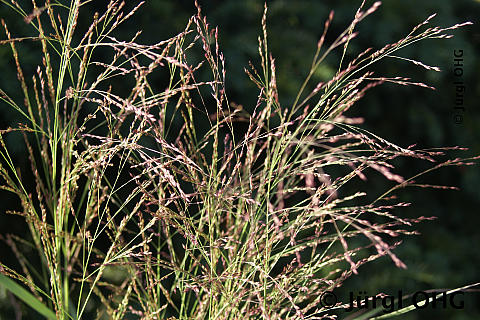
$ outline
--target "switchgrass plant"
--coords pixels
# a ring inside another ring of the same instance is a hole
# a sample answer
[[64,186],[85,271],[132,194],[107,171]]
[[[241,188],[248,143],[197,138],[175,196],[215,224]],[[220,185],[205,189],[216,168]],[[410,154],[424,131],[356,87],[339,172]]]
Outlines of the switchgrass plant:
[[[143,2],[126,11],[123,2],[111,0],[103,13],[96,13],[83,31],[78,20],[89,1],[72,0],[69,4],[48,0],[41,6],[33,0],[33,6],[4,0],[38,35],[23,37],[2,22],[6,37],[0,43],[10,47],[24,100],[16,102],[7,91],[0,91],[3,109],[8,107],[22,115],[22,124],[0,130],[2,190],[15,194],[22,208],[7,213],[23,217],[29,236],[1,235],[17,257],[16,265],[0,264],[1,283],[23,303],[49,319],[328,319],[347,304],[322,306],[321,295],[338,287],[363,264],[387,255],[397,267],[406,267],[393,251],[400,236],[416,233],[410,226],[427,218],[407,219],[395,215],[395,208],[409,205],[395,200],[394,191],[408,186],[431,187],[416,182],[419,176],[442,167],[472,164],[474,158],[437,161],[449,148],[422,149],[398,146],[361,128],[362,118],[347,117],[346,111],[371,88],[386,82],[429,87],[404,77],[375,76],[369,67],[387,57],[405,60],[428,70],[440,70],[396,53],[401,49],[422,40],[449,38],[448,32],[470,23],[444,28],[428,26],[432,15],[399,40],[378,50],[369,48],[350,61],[346,59],[349,45],[356,36],[356,26],[381,5],[377,2],[367,9],[363,1],[349,26],[330,45],[324,42],[334,11],[328,17],[309,72],[292,105],[281,105],[276,80],[275,61],[268,48],[265,6],[258,46],[260,59],[245,72],[258,87],[257,100],[252,113],[228,100],[225,87],[225,59],[218,46],[218,30],[210,26],[200,10],[189,20],[184,30],[174,37],[154,44],[141,44],[135,39],[118,39],[114,31],[137,11]],[[356,179],[365,179],[375,170],[395,184],[373,201],[366,201],[367,189],[345,194],[345,186]],[[34,185],[30,184],[18,170],[4,137],[22,134],[31,164]],[[312,76],[332,50],[340,50],[341,58],[334,78],[312,86]],[[396,173],[391,161],[403,156],[431,163],[431,168],[406,179]],[[42,55],[35,73],[25,75],[18,46],[21,41],[34,41]],[[167,79],[161,88],[153,79]]]

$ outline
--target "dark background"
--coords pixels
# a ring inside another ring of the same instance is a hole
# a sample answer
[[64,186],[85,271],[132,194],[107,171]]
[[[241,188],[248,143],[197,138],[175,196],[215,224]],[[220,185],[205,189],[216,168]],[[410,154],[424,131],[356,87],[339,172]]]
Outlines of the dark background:
[[[455,38],[428,40],[402,50],[397,54],[440,67],[441,72],[428,71],[405,61],[383,60],[376,68],[377,75],[409,77],[436,87],[435,91],[424,88],[385,84],[372,90],[347,113],[351,116],[365,117],[364,128],[403,147],[415,144],[420,148],[455,146],[469,147],[467,152],[449,152],[450,158],[480,155],[480,112],[478,108],[480,55],[480,1],[474,0],[389,0],[359,25],[360,35],[352,43],[350,51],[352,57],[369,47],[380,48],[403,37],[416,25],[433,13],[438,13],[430,25],[445,27],[465,21],[473,21],[474,25],[453,31]],[[381,291],[392,295],[401,290],[405,293],[437,288],[453,288],[480,281],[478,270],[480,265],[479,235],[480,175],[478,166],[445,168],[423,177],[420,182],[461,187],[460,191],[417,189],[407,189],[397,193],[402,201],[413,202],[411,207],[395,211],[401,217],[437,216],[436,220],[422,223],[416,226],[421,235],[403,238],[404,242],[395,252],[408,266],[407,270],[396,269],[391,259],[384,258],[361,267],[358,275],[348,280],[342,290],[336,292],[339,299],[346,300],[349,292],[365,291],[371,295]],[[292,102],[307,72],[325,21],[331,8],[336,11],[326,44],[347,27],[361,1],[346,0],[336,1],[277,1],[268,1],[268,17],[269,47],[276,60],[277,77],[281,104],[285,106]],[[253,110],[258,92],[243,71],[249,60],[258,65],[257,37],[261,32],[260,22],[263,10],[263,0],[225,0],[221,1],[199,1],[211,25],[219,27],[220,46],[226,58],[227,80],[227,93],[231,102],[242,104],[246,110]],[[157,0],[148,2],[115,36],[125,40],[139,29],[145,30],[140,37],[140,42],[153,43],[174,35],[183,30],[188,18],[196,12],[192,1],[174,1]],[[401,319],[480,319],[480,293],[465,293],[465,310],[432,308],[403,315]],[[453,71],[453,50],[463,50],[465,94],[463,121],[460,125],[454,122],[455,89]],[[13,96],[22,99],[9,47],[3,45],[0,49],[0,87]],[[16,199],[2,191],[0,195],[0,234],[25,232],[26,226],[22,220],[10,215],[5,215],[5,210],[17,207]],[[19,50],[28,80],[39,63],[40,47],[31,43],[21,43]],[[6,20],[13,35],[24,35],[30,32],[23,20],[4,4],[0,4],[0,16]],[[6,141],[20,168],[28,169],[28,163],[21,147],[22,141],[20,136],[11,135]],[[334,52],[314,77],[318,81],[330,78],[338,66],[340,50]],[[396,161],[396,172],[408,177],[426,168],[421,161]],[[373,177],[359,187],[377,196],[388,187],[383,179]],[[17,114],[4,104],[0,104],[0,128],[18,123]],[[10,301],[0,286],[0,320],[8,319]],[[94,1],[79,13],[89,22],[95,10],[103,10],[103,1]],[[8,265],[13,258],[6,244],[2,242],[0,246],[0,260]],[[30,1],[19,1],[27,8],[31,7]],[[127,1],[127,6],[134,6],[137,1]]]

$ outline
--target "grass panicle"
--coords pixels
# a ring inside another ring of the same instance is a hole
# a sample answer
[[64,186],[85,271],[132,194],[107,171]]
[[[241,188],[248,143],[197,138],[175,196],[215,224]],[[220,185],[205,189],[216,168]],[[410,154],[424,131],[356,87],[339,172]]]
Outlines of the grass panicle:
[[[261,22],[258,68],[253,62],[245,72],[258,87],[256,106],[249,111],[227,99],[225,61],[218,42],[218,30],[209,25],[200,8],[178,35],[154,44],[137,43],[138,33],[129,40],[116,38],[114,31],[143,5],[143,1],[127,11],[123,2],[111,0],[103,13],[96,13],[84,32],[78,21],[88,1],[72,1],[69,7],[47,0],[42,6],[33,0],[33,10],[12,1],[0,1],[17,12],[38,35],[34,37],[20,37],[1,20],[6,37],[0,43],[10,46],[24,101],[18,102],[6,92],[0,91],[1,103],[22,115],[22,123],[0,131],[0,162],[1,188],[17,196],[22,210],[8,212],[23,217],[30,235],[23,239],[14,235],[2,236],[19,261],[17,266],[0,265],[0,282],[25,303],[47,317],[61,319],[163,319],[170,317],[181,319],[327,319],[343,306],[321,307],[321,293],[337,288],[364,264],[387,255],[397,267],[407,267],[394,252],[402,235],[415,234],[412,225],[431,218],[406,219],[395,215],[396,208],[410,205],[392,197],[395,190],[411,186],[449,188],[418,183],[418,177],[444,166],[472,165],[477,158],[440,160],[449,149],[421,149],[399,146],[361,128],[363,120],[345,114],[371,88],[386,82],[432,88],[426,84],[400,76],[388,77],[374,75],[370,66],[391,57],[435,72],[439,69],[398,53],[400,49],[427,39],[450,37],[449,32],[471,23],[426,28],[434,16],[429,17],[401,39],[378,50],[369,48],[348,62],[349,44],[356,39],[356,25],[379,8],[379,1],[367,8],[364,0],[349,26],[329,45],[325,37],[334,17],[333,10],[328,17],[309,71],[292,105],[281,105],[281,87],[277,87],[275,60],[267,45],[267,5]],[[355,179],[367,180],[374,170],[394,185],[373,201],[367,201],[367,189],[348,194],[345,187]],[[34,188],[19,170],[5,140],[6,135],[23,134],[34,181]],[[35,74],[25,74],[17,47],[20,41],[35,41],[41,51]],[[431,168],[412,177],[401,177],[391,162],[402,156],[432,163]],[[337,73],[327,82],[312,83],[312,76],[333,50],[341,51]],[[151,79],[167,74],[166,86],[159,88]],[[249,124],[245,132],[237,129],[240,122]]]

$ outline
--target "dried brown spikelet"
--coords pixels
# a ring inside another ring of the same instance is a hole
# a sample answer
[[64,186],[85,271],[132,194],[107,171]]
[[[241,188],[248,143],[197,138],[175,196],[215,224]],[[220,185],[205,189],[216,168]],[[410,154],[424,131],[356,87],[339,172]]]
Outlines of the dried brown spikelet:
[[24,20],[26,24],[30,24],[33,19],[39,17],[46,8],[46,6],[44,6],[39,8],[35,7],[32,12],[32,13],[25,17]]

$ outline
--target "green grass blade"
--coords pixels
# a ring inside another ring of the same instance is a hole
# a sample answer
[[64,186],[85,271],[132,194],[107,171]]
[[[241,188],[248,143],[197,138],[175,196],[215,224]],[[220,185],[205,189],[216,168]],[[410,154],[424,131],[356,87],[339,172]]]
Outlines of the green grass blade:
[[13,294],[29,306],[48,319],[57,320],[55,313],[47,307],[34,296],[17,283],[6,276],[0,273],[0,285],[2,285]]

